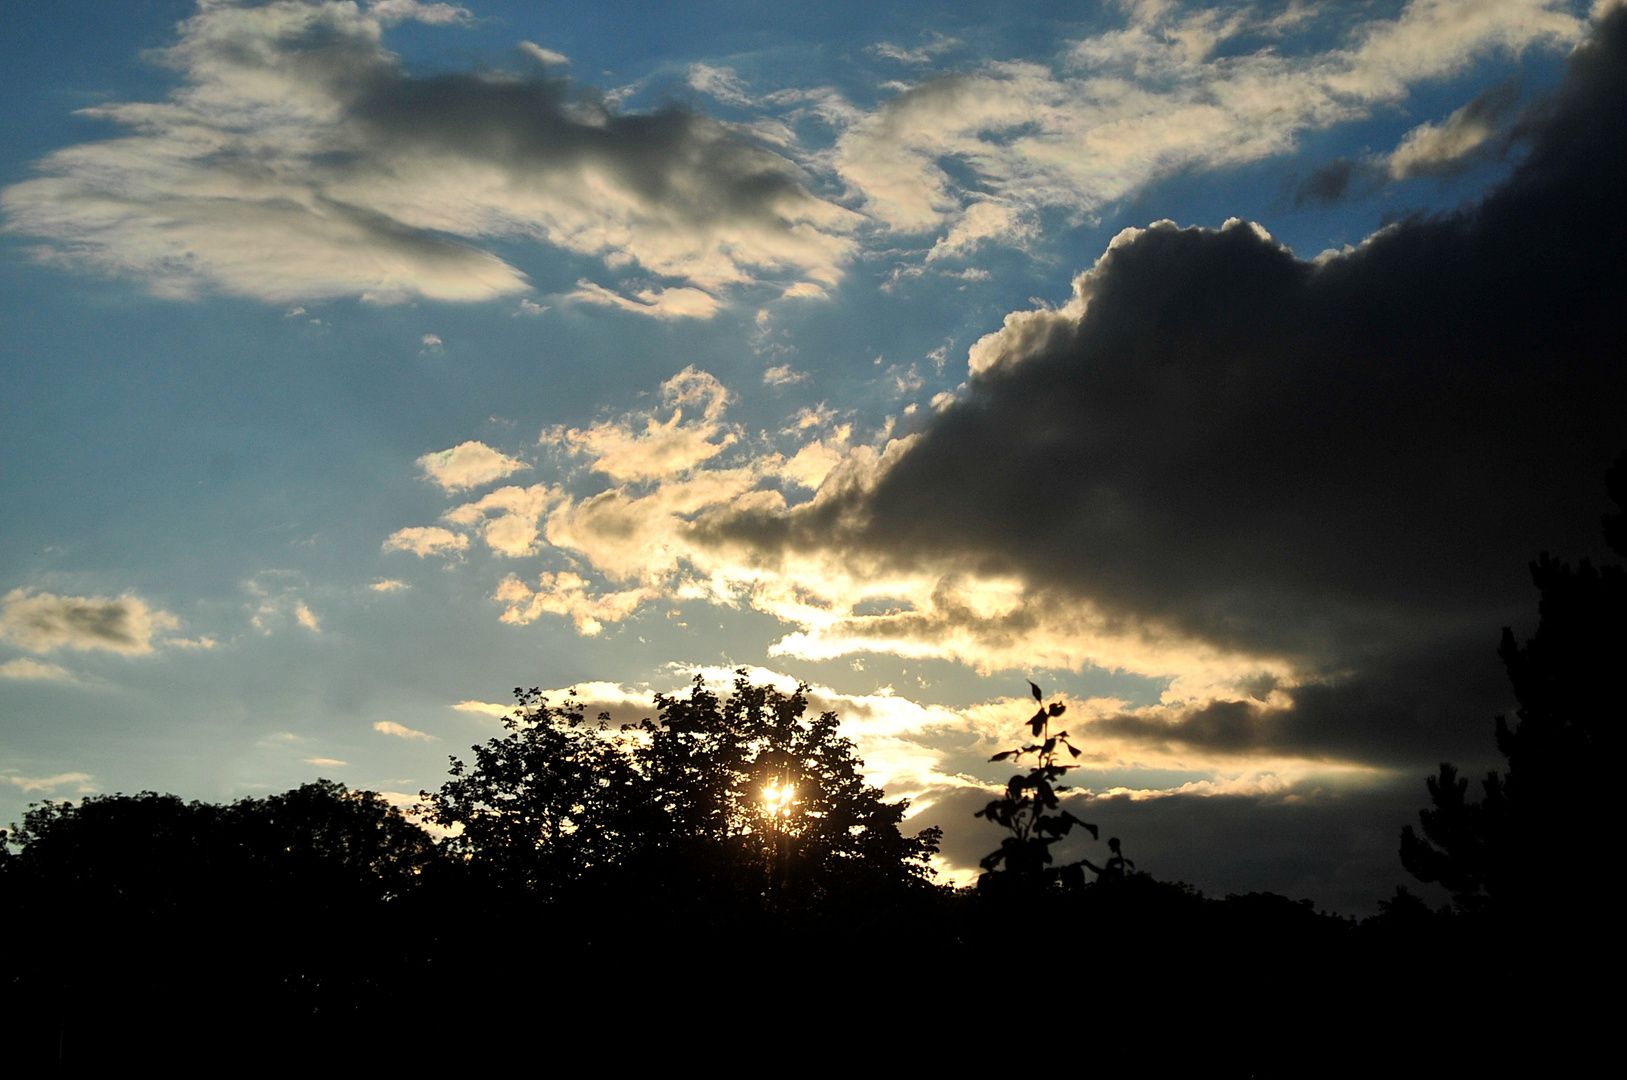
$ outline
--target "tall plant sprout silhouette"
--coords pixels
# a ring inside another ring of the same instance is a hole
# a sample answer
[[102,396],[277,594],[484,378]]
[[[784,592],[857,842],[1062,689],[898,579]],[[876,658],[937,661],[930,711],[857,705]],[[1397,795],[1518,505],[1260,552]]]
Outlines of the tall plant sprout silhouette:
[[1032,754],[1034,763],[1027,773],[1012,776],[1003,795],[975,814],[1010,831],[998,849],[981,859],[982,874],[977,881],[979,890],[1030,890],[1082,888],[1086,883],[1084,872],[1088,868],[1101,880],[1123,877],[1134,864],[1124,858],[1118,838],[1109,838],[1110,859],[1100,867],[1084,858],[1056,865],[1050,847],[1070,834],[1076,826],[1088,831],[1094,839],[1099,839],[1099,828],[1062,808],[1060,796],[1071,788],[1060,782],[1073,765],[1059,763],[1064,750],[1072,760],[1080,757],[1080,750],[1072,744],[1066,731],[1050,732],[1051,722],[1067,710],[1063,702],[1044,703],[1042,690],[1030,680],[1031,693],[1039,707],[1027,723],[1033,743],[995,754],[990,760],[1018,762]]

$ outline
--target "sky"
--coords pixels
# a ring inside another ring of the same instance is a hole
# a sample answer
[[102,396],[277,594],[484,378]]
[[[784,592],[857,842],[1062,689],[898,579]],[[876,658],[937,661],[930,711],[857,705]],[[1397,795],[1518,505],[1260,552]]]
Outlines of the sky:
[[1137,867],[1217,895],[1266,889],[1364,915],[1406,878],[1395,852],[1437,762],[1494,767],[1493,717],[1514,705],[1495,652],[1502,626],[1531,633],[1537,606],[1526,565],[1540,553],[1601,558],[1605,468],[1627,445],[1627,378],[1619,358],[1627,13],[1610,0],[1024,4],[503,3],[12,0],[0,14],[0,823],[40,800],[150,789],[221,802],[331,777],[406,804],[445,779],[447,758],[497,735],[516,685],[566,692],[620,724],[651,716],[651,695],[748,669],[840,713],[874,780],[944,834],[940,879],[964,885],[1000,837],[972,817],[1010,770],[986,760],[1022,733],[1030,679],[1061,700],[1080,758],[1075,811],[1120,838]]

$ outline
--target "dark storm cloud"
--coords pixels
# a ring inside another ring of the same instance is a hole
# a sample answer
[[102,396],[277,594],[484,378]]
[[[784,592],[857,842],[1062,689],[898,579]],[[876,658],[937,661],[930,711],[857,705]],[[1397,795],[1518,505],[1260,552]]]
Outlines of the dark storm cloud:
[[1089,302],[1082,319],[1056,313],[1008,342],[965,400],[944,412],[867,498],[868,540],[890,548],[969,551],[1133,613],[1169,619],[1208,639],[1299,651],[1326,641],[1373,644],[1431,623],[1487,616],[1528,595],[1524,566],[1539,550],[1597,551],[1605,469],[1627,440],[1627,370],[1620,358],[1623,258],[1620,177],[1626,173],[1627,14],[1612,18],[1577,56],[1559,104],[1513,177],[1479,204],[1446,216],[1408,220],[1380,233],[1356,252],[1307,263],[1249,229],[1151,229],[1111,252],[1088,282]]
[[1296,713],[1263,733],[1220,713],[1189,716],[1174,735],[1216,745],[1377,746],[1399,738],[1423,760],[1463,742],[1497,697],[1498,671],[1485,663],[1440,682],[1468,657],[1490,655],[1498,628],[1533,609],[1527,563],[1543,549],[1571,556],[1599,551],[1604,469],[1627,442],[1627,367],[1620,359],[1624,256],[1620,179],[1627,171],[1627,12],[1616,12],[1576,54],[1556,98],[1520,129],[1527,150],[1508,179],[1472,206],[1390,225],[1356,250],[1305,262],[1240,222],[1219,230],[1154,227],[1115,247],[1077,283],[1084,304],[1012,317],[999,337],[973,350],[974,377],[964,398],[937,416],[877,484],[824,494],[816,506],[771,520],[744,515],[713,527],[764,548],[838,546],[885,554],[901,564],[938,559],[1021,576],[1032,587],[1087,599],[1111,617],[1160,626],[1234,651],[1291,657],[1301,672],[1321,672],[1321,685],[1295,689]]
[[1435,761],[1443,752],[1470,753],[1476,761],[1490,757],[1494,715],[1508,711],[1510,695],[1496,653],[1497,631],[1482,626],[1461,636],[1376,658],[1357,672],[1293,688],[1291,707],[1256,699],[1210,701],[1190,708],[1127,712],[1093,721],[1085,730],[1089,739],[1107,735],[1139,748],[1170,753],[1281,756],[1328,762],[1355,761],[1407,771]]
[[[1295,898],[1312,897],[1321,909],[1366,916],[1401,883],[1442,903],[1445,898],[1407,878],[1397,856],[1401,826],[1416,822],[1417,809],[1426,799],[1422,780],[1405,779],[1340,792],[1308,782],[1268,795],[1074,796],[1068,800],[1071,811],[1101,829],[1101,842],[1093,842],[1085,832],[1072,836],[1053,852],[1058,862],[1079,858],[1103,861],[1108,836],[1118,836],[1136,867],[1162,880],[1187,882],[1213,897],[1268,890]],[[909,828],[945,827],[941,854],[955,866],[972,868],[999,845],[1004,832],[971,816],[993,797],[983,789],[961,788],[932,792],[933,803],[910,819]]]

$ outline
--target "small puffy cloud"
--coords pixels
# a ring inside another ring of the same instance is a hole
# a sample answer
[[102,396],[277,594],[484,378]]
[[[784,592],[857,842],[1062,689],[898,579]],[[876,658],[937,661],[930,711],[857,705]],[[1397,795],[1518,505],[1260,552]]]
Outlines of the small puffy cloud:
[[505,718],[514,711],[515,706],[492,703],[475,700],[466,700],[455,704],[451,706],[454,710],[485,715],[498,718]]
[[568,65],[571,61],[567,56],[554,50],[548,49],[530,41],[520,41],[519,47],[521,51],[545,67]]
[[404,582],[396,579],[385,579],[368,585],[371,590],[379,592],[390,592],[404,590],[411,588],[411,586]]
[[390,535],[382,545],[384,551],[409,551],[423,558],[433,554],[447,554],[464,551],[470,545],[467,537],[444,528],[435,526],[403,528]]
[[532,590],[512,574],[500,584],[492,598],[508,606],[500,617],[502,622],[517,625],[526,625],[546,613],[569,616],[580,633],[589,637],[601,633],[605,622],[618,622],[632,615],[644,601],[661,595],[653,590],[638,588],[616,592],[594,592],[590,582],[579,575],[567,571],[540,575],[538,589]]
[[302,759],[303,763],[323,767],[337,767],[346,766],[348,763],[342,760],[325,757],[310,757]]
[[313,632],[320,631],[320,619],[302,600],[295,604],[295,616],[299,625]]
[[179,620],[167,612],[150,608],[143,600],[128,594],[117,598],[60,596],[21,588],[10,591],[0,602],[0,636],[34,653],[47,653],[63,647],[78,650],[104,650],[130,656],[153,652],[152,638],[156,631],[178,628]]
[[444,519],[458,525],[478,527],[485,542],[496,553],[513,558],[531,554],[539,533],[539,521],[547,509],[563,497],[557,488],[540,484],[525,488],[511,486],[498,489],[476,501],[459,506],[447,512]]
[[394,721],[378,721],[372,725],[374,730],[382,734],[409,740],[437,741],[436,737],[425,732],[410,728]]
[[17,658],[0,665],[0,677],[12,679],[60,681],[72,680],[72,676],[68,670],[56,664],[42,662],[29,658]]
[[422,343],[426,348],[437,349],[444,345],[442,340],[437,334],[423,334]]
[[522,298],[512,315],[516,317],[520,316],[537,317],[547,312],[550,308],[527,298]]
[[793,385],[807,381],[811,377],[808,372],[796,370],[789,364],[782,364],[767,368],[763,375],[763,384],[771,386]]
[[1409,131],[1387,159],[1386,166],[1390,178],[1400,180],[1422,175],[1438,175],[1460,169],[1492,147],[1501,132],[1501,122],[1513,109],[1518,99],[1518,84],[1506,82],[1484,92],[1468,104],[1455,111],[1441,124],[1425,123]]
[[505,455],[481,442],[468,441],[449,449],[424,455],[416,461],[426,477],[446,490],[451,491],[484,485],[530,467],[523,461]]
[[50,792],[60,787],[72,785],[77,794],[90,794],[96,791],[90,774],[82,772],[68,772],[46,777],[28,777],[11,774],[0,775],[0,782],[5,782],[19,788],[25,793],[41,791]]
[[799,298],[816,299],[826,299],[829,295],[825,288],[817,284],[803,281],[793,284],[782,293],[782,298],[795,299]]
[[664,423],[652,415],[623,417],[620,421],[603,421],[585,430],[556,428],[543,433],[543,438],[589,458],[592,469],[620,481],[638,481],[674,477],[700,466],[737,441],[739,435],[722,420],[729,393],[713,376],[689,366],[661,385],[663,403],[672,413]]

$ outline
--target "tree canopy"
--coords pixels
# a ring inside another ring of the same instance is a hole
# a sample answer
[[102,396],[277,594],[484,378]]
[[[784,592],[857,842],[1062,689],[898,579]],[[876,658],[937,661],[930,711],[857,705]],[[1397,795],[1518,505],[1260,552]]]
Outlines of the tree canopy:
[[728,696],[720,698],[698,676],[686,696],[656,694],[656,717],[612,730],[605,715],[592,725],[572,697],[553,705],[536,690],[517,689],[518,707],[504,722],[509,734],[474,748],[473,762],[452,758],[451,779],[436,792],[423,792],[425,818],[454,833],[447,846],[495,884],[547,899],[589,899],[606,891],[661,897],[662,904],[734,911],[826,906],[862,892],[869,898],[927,885],[939,834],[932,828],[908,837],[899,829],[909,807],[865,781],[852,741],[839,735],[839,719],[830,711],[809,718],[806,685],[787,693],[771,685],[753,685],[742,671]]

